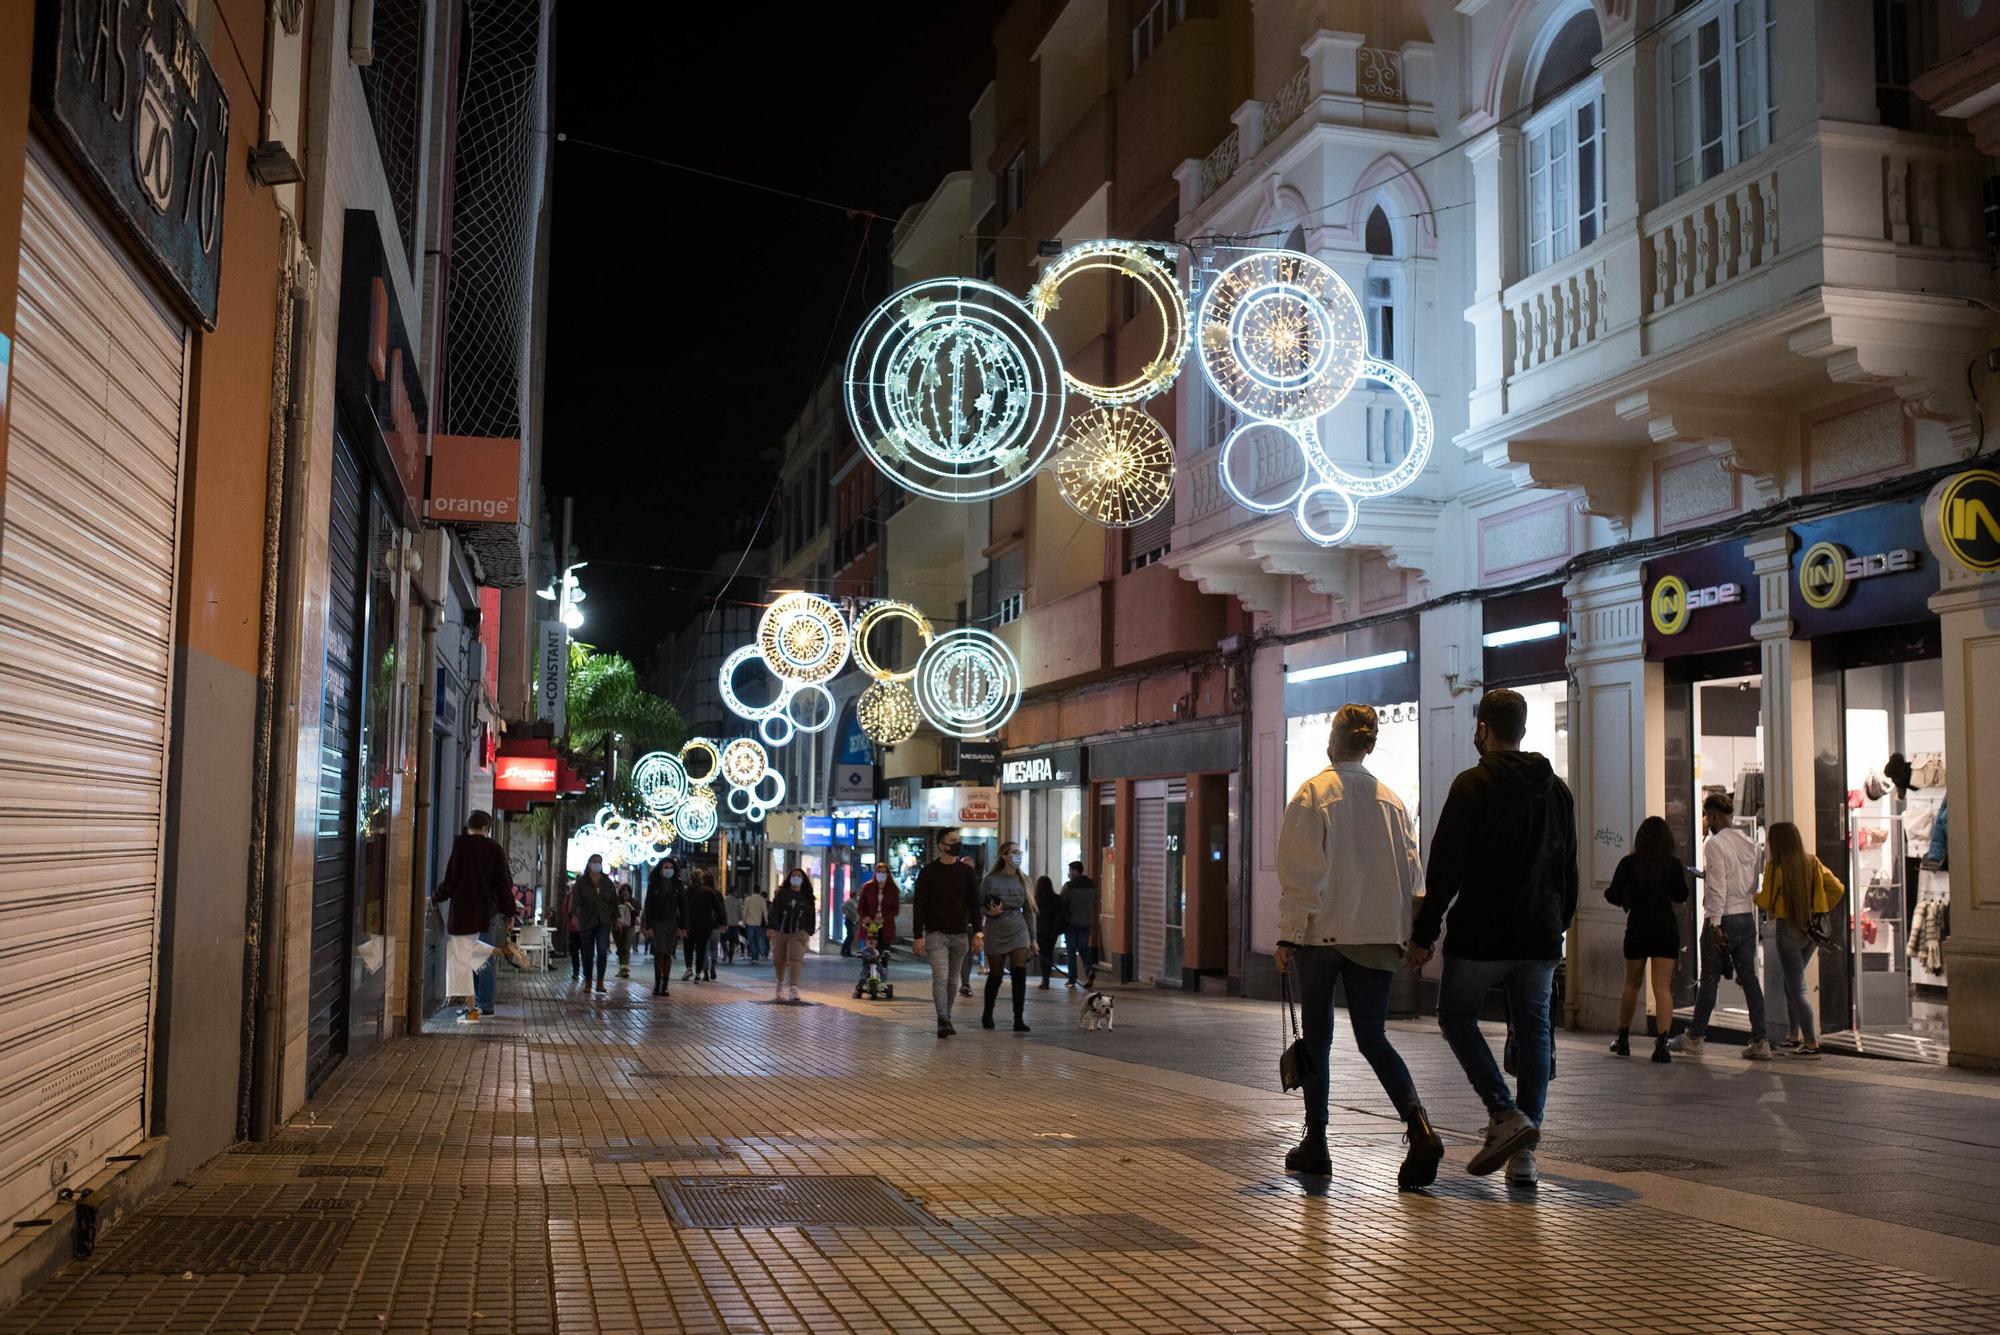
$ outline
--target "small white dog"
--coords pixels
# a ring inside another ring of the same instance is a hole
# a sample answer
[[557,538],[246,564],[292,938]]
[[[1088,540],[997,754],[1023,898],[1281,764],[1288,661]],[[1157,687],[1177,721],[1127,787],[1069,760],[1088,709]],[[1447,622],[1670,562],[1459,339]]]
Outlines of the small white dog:
[[1083,1003],[1080,1019],[1082,1029],[1093,1031],[1101,1029],[1111,1032],[1114,1028],[1114,999],[1101,992],[1091,992]]

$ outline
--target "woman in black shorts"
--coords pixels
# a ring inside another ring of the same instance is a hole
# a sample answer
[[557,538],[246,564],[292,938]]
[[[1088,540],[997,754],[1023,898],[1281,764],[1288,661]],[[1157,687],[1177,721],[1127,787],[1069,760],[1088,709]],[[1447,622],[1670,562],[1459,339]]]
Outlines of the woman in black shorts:
[[1621,998],[1619,1030],[1610,1052],[1621,1057],[1630,1055],[1629,1028],[1644,978],[1650,974],[1658,1032],[1651,1060],[1662,1064],[1671,1061],[1666,1044],[1672,1027],[1672,979],[1681,944],[1675,905],[1685,902],[1690,894],[1686,872],[1675,854],[1672,832],[1662,817],[1652,816],[1643,821],[1635,834],[1632,853],[1620,860],[1606,894],[1607,900],[1627,912],[1624,942],[1626,977]]

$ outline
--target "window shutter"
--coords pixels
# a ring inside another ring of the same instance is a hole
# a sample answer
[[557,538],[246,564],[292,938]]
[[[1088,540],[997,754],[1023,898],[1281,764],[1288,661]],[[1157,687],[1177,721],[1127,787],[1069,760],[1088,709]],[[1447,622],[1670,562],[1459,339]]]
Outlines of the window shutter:
[[973,577],[969,613],[971,620],[982,625],[990,622],[994,614],[994,601],[992,595],[992,567],[977,571]]
[[1174,523],[1174,500],[1170,497],[1165,507],[1153,517],[1126,531],[1126,567],[1128,571],[1148,562],[1147,558],[1153,557],[1170,549],[1171,534]]

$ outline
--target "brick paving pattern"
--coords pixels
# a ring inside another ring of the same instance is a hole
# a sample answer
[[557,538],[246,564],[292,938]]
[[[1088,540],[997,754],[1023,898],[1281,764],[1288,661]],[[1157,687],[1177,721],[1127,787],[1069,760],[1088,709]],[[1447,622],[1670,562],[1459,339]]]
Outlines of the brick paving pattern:
[[[850,1003],[846,962],[811,960],[812,1006],[772,1005],[762,970],[650,999],[650,970],[599,999],[574,991],[563,975],[504,976],[501,1018],[474,1029],[444,1024],[362,1061],[270,1144],[223,1156],[172,1188],[0,1320],[0,1334],[163,1331],[820,1332],[1615,1332],[2000,1331],[2000,1283],[1954,1283],[1921,1265],[1874,1260],[1786,1221],[1698,1222],[1667,1198],[1672,1188],[1753,1202],[1786,1196],[1858,1221],[1869,1196],[1929,1196],[1876,1208],[1979,1252],[1999,1160],[1993,1082],[1856,1062],[1772,1071],[1719,1057],[1669,1067],[1593,1060],[1590,1043],[1564,1041],[1539,1194],[1461,1172],[1477,1110],[1433,1030],[1408,1025],[1399,1038],[1441,1123],[1457,1131],[1438,1187],[1422,1195],[1394,1191],[1400,1145],[1367,1069],[1343,1046],[1336,1058],[1333,1180],[1308,1187],[1281,1173],[1298,1106],[1266,1087],[1278,1041],[1268,1006],[1122,994],[1115,1034],[1079,1032],[1071,993],[1035,993],[1032,1036],[978,1030],[976,1002],[962,1002],[960,1038],[937,1041],[914,969],[892,1003]],[[693,1227],[677,1223],[671,1202],[825,1219],[854,1191],[911,1223]],[[1884,1156],[1841,1173],[1801,1166],[1828,1137],[1856,1136],[1854,1107]],[[806,1179],[881,1179],[856,1185],[823,1181],[802,1208],[777,1188]],[[1672,1175],[1619,1173],[1631,1154],[1663,1155]],[[1967,1186],[1962,1218],[1918,1171]],[[1761,1196],[1713,1191],[1732,1177]]]

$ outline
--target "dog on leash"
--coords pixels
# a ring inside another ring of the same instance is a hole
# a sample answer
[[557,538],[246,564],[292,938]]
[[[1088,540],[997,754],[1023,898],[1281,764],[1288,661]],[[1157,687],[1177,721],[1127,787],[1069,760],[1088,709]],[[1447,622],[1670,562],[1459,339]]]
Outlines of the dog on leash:
[[1102,1030],[1110,1031],[1114,1029],[1114,999],[1101,992],[1092,991],[1084,1001],[1080,1017],[1081,1027],[1088,1031]]

